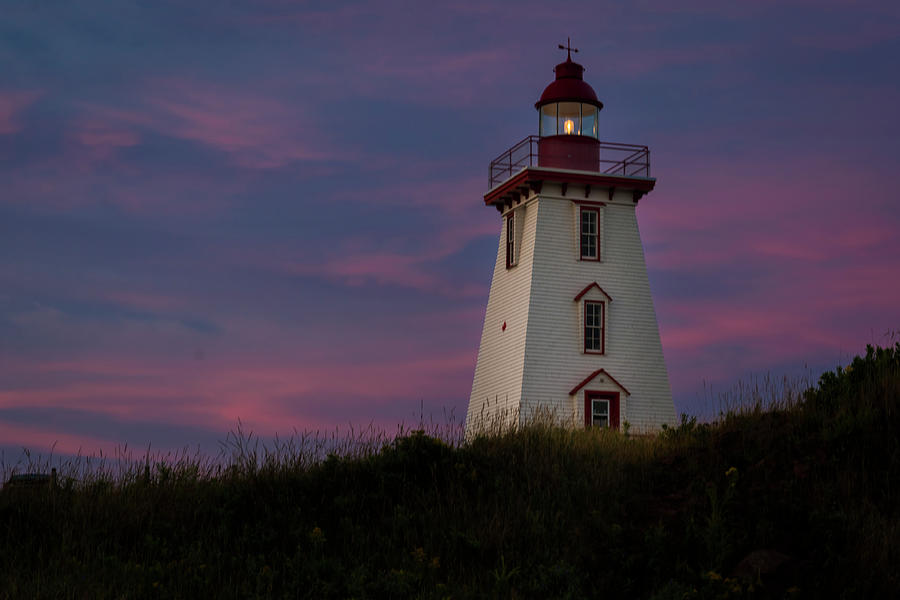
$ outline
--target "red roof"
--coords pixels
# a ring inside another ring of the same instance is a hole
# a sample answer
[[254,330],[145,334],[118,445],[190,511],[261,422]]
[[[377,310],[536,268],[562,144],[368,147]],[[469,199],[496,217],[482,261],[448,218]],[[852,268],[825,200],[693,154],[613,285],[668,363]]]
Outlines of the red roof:
[[567,59],[568,60],[555,66],[556,79],[546,87],[540,99],[535,105],[538,109],[542,105],[553,102],[568,101],[584,102],[595,105],[600,109],[604,106],[598,99],[592,87],[583,80],[584,66]]
[[582,290],[575,296],[574,301],[579,301],[587,292],[596,287],[600,292],[602,294],[611,302],[612,298],[601,288],[597,282],[593,282]]
[[592,380],[599,375],[602,374],[609,378],[612,382],[622,389],[629,397],[631,394],[626,388],[604,369],[600,368],[589,375],[572,389],[569,393],[569,395],[574,395]]

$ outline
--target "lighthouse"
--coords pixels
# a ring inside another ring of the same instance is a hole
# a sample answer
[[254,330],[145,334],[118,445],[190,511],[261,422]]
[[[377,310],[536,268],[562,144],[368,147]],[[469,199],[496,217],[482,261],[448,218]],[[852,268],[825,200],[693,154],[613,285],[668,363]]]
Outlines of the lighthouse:
[[583,77],[584,67],[571,59],[572,47],[566,46],[567,60],[555,66],[555,76],[537,101],[538,135],[530,135],[490,162],[489,188],[483,202],[499,212],[501,232],[466,420],[466,435],[518,426],[532,419],[551,419],[559,425],[651,432],[676,419],[635,211],[657,182],[650,174],[650,152],[647,146],[601,141],[604,133],[600,116],[603,104]]

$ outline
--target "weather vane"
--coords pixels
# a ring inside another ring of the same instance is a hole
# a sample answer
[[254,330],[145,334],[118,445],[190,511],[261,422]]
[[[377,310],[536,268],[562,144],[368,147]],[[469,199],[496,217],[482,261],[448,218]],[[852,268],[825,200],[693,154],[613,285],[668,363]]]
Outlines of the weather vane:
[[567,37],[567,42],[566,47],[559,43],[559,49],[567,50],[567,60],[571,61],[571,52],[576,52],[580,51],[576,48],[572,48],[571,45],[570,38]]

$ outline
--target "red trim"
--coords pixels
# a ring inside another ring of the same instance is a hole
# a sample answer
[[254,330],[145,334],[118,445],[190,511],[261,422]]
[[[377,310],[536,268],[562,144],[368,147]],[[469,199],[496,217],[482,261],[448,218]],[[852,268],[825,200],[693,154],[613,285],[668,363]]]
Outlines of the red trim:
[[616,392],[586,391],[585,394],[584,415],[585,425],[587,428],[591,427],[592,415],[592,400],[609,400],[609,428],[619,430],[620,412],[620,394]]
[[[601,258],[600,246],[601,242],[600,227],[600,212],[598,208],[581,206],[579,208],[579,240],[578,238],[580,260],[583,261],[600,262]],[[582,231],[583,215],[587,211],[594,212],[596,215],[596,225],[597,233],[595,234],[596,240],[596,257],[584,256],[581,252],[581,245],[583,233]]]
[[515,191],[518,186],[529,185],[533,190],[536,183],[545,181],[574,183],[583,185],[589,184],[596,187],[630,189],[644,193],[654,190],[656,178],[631,177],[603,174],[593,174],[578,172],[569,172],[533,167],[527,167],[521,171],[493,189],[483,196],[486,205],[504,202],[504,197]]
[[579,200],[575,199],[571,199],[571,203],[578,205],[594,206],[599,207],[603,207],[608,204],[605,202],[599,201]]
[[595,106],[602,111],[603,104],[598,100],[594,91],[589,84],[585,82],[579,77],[578,79],[568,78],[558,79],[550,83],[545,89],[539,101],[535,103],[535,107],[539,109],[545,105],[553,103],[566,102],[575,102],[589,104]]
[[575,302],[579,301],[588,291],[595,287],[611,302],[612,298],[601,288],[597,282],[592,282],[577,294],[574,299]]
[[630,395],[630,393],[626,388],[604,369],[600,368],[595,371],[583,380],[570,391],[568,395],[574,395],[598,375],[603,374],[624,391],[626,395]]
[[601,307],[601,349],[599,350],[587,348],[587,339],[583,331],[583,352],[586,354],[593,354],[600,355],[605,354],[605,313],[606,311],[605,302],[601,301],[585,301],[583,304],[583,329],[587,327],[586,323],[587,319],[587,308],[588,304],[599,304]]

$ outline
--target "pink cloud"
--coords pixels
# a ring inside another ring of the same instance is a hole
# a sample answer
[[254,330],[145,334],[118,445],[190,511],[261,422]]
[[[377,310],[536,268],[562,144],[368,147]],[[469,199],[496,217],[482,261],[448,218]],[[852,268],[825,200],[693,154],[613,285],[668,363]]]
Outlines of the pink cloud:
[[[776,364],[798,367],[802,361],[836,360],[850,350],[859,351],[866,341],[880,342],[869,335],[879,336],[900,320],[900,281],[896,276],[896,267],[889,258],[874,259],[871,264],[851,259],[841,265],[829,260],[799,268],[783,265],[784,259],[776,257],[769,268],[753,265],[756,275],[744,288],[723,297],[706,298],[700,293],[690,300],[656,299],[662,342],[674,383],[683,390],[697,388],[701,380],[733,381],[748,371],[767,369]],[[724,347],[732,353],[724,360],[720,353]]]
[[156,179],[148,179],[141,177],[128,178],[124,181],[110,184],[110,196],[120,208],[129,213],[163,218],[175,215],[199,218],[226,213],[234,206],[234,195],[240,193],[252,185],[249,179],[237,176],[225,182],[215,180],[207,176],[195,174],[188,171],[174,174],[170,173]]
[[439,284],[439,278],[418,267],[424,261],[412,255],[363,253],[336,258],[322,265],[321,269],[315,268],[310,271],[323,275],[329,275],[353,285],[357,283],[361,284],[370,279],[381,285],[390,284],[398,284],[422,290],[437,289]]
[[[341,96],[358,97],[397,98],[426,102],[442,106],[474,103],[482,99],[487,88],[496,88],[499,80],[495,75],[512,67],[517,55],[513,50],[492,43],[479,48],[466,48],[446,25],[447,15],[440,12],[412,10],[389,2],[376,6],[334,7],[324,11],[297,4],[285,4],[254,15],[241,14],[232,17],[234,23],[244,27],[293,30],[298,27],[323,36],[331,52],[317,59],[321,68],[302,70],[292,74],[293,79],[314,90],[340,90]],[[447,10],[476,24],[484,19],[485,12],[500,16],[506,14],[500,9],[474,5],[455,5]]]
[[23,126],[18,119],[19,114],[29,107],[36,100],[41,96],[41,93],[36,91],[8,91],[0,90],[0,135],[7,135],[16,133],[22,130]]
[[[828,31],[823,31],[821,25],[814,31],[808,33],[801,31],[792,36],[794,43],[801,46],[845,52],[857,51],[895,40],[900,36],[900,11],[894,3],[882,3],[878,6],[864,7],[857,19],[837,19],[832,22]],[[841,2],[834,2],[835,6],[857,8],[857,3]]]
[[382,248],[383,241],[364,237],[346,240],[339,249],[323,260],[289,260],[282,263],[282,268],[290,273],[317,276],[352,286],[358,286],[372,282],[379,285],[399,286],[456,298],[475,298],[486,297],[487,291],[483,286],[469,283],[462,284],[449,278],[437,265],[440,261],[452,256],[476,238],[499,235],[499,226],[494,214],[488,213],[472,225],[464,218],[446,224],[435,233],[418,236],[419,242],[404,252]]
[[805,339],[809,341],[824,341],[827,336],[820,332],[812,316],[795,313],[788,305],[779,310],[776,302],[762,304],[754,301],[723,303],[698,300],[678,303],[669,301],[667,311],[671,316],[671,320],[674,324],[664,326],[664,337],[665,347],[679,354],[684,352],[701,351],[722,343],[745,345],[765,341],[788,332],[796,339]]
[[704,382],[717,384],[730,383],[746,378],[750,373],[766,373],[775,368],[782,372],[800,369],[807,361],[814,362],[838,356],[842,351],[859,346],[858,332],[837,331],[818,318],[810,316],[809,311],[802,312],[802,303],[783,305],[764,305],[747,302],[735,306],[728,303],[698,300],[689,306],[680,305],[668,308],[668,312],[679,315],[676,320],[671,317],[660,321],[660,331],[673,391],[678,395],[688,391],[701,389]]
[[87,150],[90,154],[90,158],[96,160],[104,160],[113,156],[118,149],[136,146],[140,143],[140,136],[135,132],[126,128],[112,126],[107,122],[97,119],[84,119],[75,124],[71,133],[71,137],[74,142],[82,147],[80,151]]
[[853,178],[842,177],[844,170],[830,157],[809,153],[792,161],[788,167],[772,159],[748,158],[739,164],[712,159],[699,164],[686,159],[659,175],[658,189],[642,201],[637,210],[649,266],[657,269],[680,270],[732,265],[758,265],[779,259],[812,262],[852,257],[876,260],[886,246],[897,247],[893,232],[897,223],[880,188],[881,174],[875,170],[857,169]]
[[[352,193],[333,195],[329,201],[336,203],[377,205],[383,207],[407,207],[422,211],[421,228],[401,238],[388,238],[367,233],[345,238],[324,249],[324,256],[287,244],[259,247],[250,252],[242,250],[231,255],[234,262],[301,275],[319,277],[353,287],[374,283],[378,285],[403,287],[456,298],[486,298],[487,290],[482,284],[460,283],[451,279],[437,264],[453,256],[475,240],[486,237],[497,238],[501,225],[495,210],[483,206],[482,195],[484,186],[482,179],[470,178],[463,180],[426,182],[413,185],[382,186],[366,194]],[[286,257],[279,261],[272,261],[273,256]],[[492,255],[485,259],[492,262]]]
[[[28,448],[33,454],[46,458],[50,455],[51,451],[58,456],[63,454],[87,456],[99,456],[101,453],[106,456],[113,456],[118,448],[122,448],[122,443],[110,441],[95,437],[74,434],[33,426],[24,426],[20,424],[10,424],[0,421],[0,437],[5,445],[24,448]],[[10,468],[16,466],[12,462],[15,457],[5,457],[9,462],[3,466]],[[21,465],[23,469],[28,466],[27,462]]]
[[316,10],[288,2],[271,4],[264,11],[243,15],[232,21],[231,25],[246,25],[260,24],[264,25],[279,24],[291,24],[298,23],[318,29],[328,29],[340,25],[346,26],[347,21],[363,18],[369,18],[379,15],[381,11],[374,7],[362,5],[333,7],[329,6],[327,10]]
[[399,48],[382,51],[365,63],[364,67],[367,77],[360,79],[360,83],[365,82],[365,89],[359,90],[366,94],[395,96],[400,89],[407,99],[422,100],[444,104],[467,105],[483,101],[486,91],[497,84],[495,74],[511,67],[515,57],[511,51],[497,47],[488,49],[470,50],[457,50],[451,54],[440,52],[417,52],[398,58],[397,51],[404,52]]
[[611,48],[609,52],[605,53],[603,62],[586,75],[587,80],[600,80],[604,75],[612,74],[629,79],[644,78],[650,74],[680,66],[698,66],[713,63],[724,64],[751,50],[750,44],[735,42],[699,43],[686,47],[663,47],[645,46],[618,48]]
[[[290,434],[292,430],[327,429],[352,421],[357,426],[367,424],[379,410],[393,411],[405,403],[404,411],[413,409],[419,399],[432,397],[435,388],[448,395],[465,394],[474,364],[474,352],[405,356],[386,352],[362,362],[350,360],[345,363],[294,363],[273,357],[259,358],[239,357],[226,360],[196,361],[191,364],[157,361],[151,366],[133,359],[101,358],[49,362],[41,364],[25,363],[18,365],[30,373],[40,375],[42,385],[0,391],[0,407],[54,407],[96,412],[131,422],[144,421],[199,427],[221,431],[223,436],[240,420],[260,434]],[[64,431],[30,431],[20,439],[47,445],[69,435]],[[354,419],[347,407],[365,403],[369,408]],[[66,378],[55,384],[60,375],[70,376],[74,372],[84,378],[74,382]],[[110,431],[106,441],[124,443]],[[73,439],[66,446],[84,445],[84,440]]]
[[[50,211],[69,212],[108,202],[126,212],[142,216],[167,217],[176,215],[186,217],[206,217],[226,212],[233,206],[235,196],[254,185],[252,174],[237,172],[226,179],[217,179],[204,173],[185,170],[147,174],[142,172],[142,166],[117,160],[118,152],[132,142],[140,143],[140,136],[112,128],[109,137],[95,139],[96,145],[87,147],[72,133],[62,152],[44,161],[36,162],[10,174],[4,182],[7,193],[0,197],[0,201],[27,205]],[[102,195],[97,195],[98,177],[102,183]],[[56,173],[55,177],[45,177],[48,172]]]
[[323,262],[290,261],[282,263],[283,270],[292,274],[320,277],[354,287],[362,286],[371,283],[386,286],[398,286],[449,297],[460,298],[479,298],[486,295],[487,291],[481,285],[469,284],[460,285],[444,276],[433,264],[441,256],[427,253],[417,257],[414,252],[406,254],[375,251],[371,252],[349,253],[327,259]]
[[183,297],[144,291],[124,290],[113,290],[107,292],[103,292],[99,295],[99,299],[104,299],[120,305],[136,309],[157,312],[166,312],[186,309],[189,305],[189,300]]
[[83,130],[76,135],[78,139],[83,145],[91,147],[127,147],[136,145],[140,139],[138,135],[129,131],[106,129],[102,127],[94,127],[92,128]]
[[[832,361],[848,352],[859,351],[871,333],[878,336],[900,319],[900,279],[896,275],[896,257],[900,254],[900,239],[896,235],[898,224],[888,198],[881,189],[882,174],[858,168],[851,179],[842,175],[847,171],[825,156],[808,153],[784,166],[764,160],[744,161],[741,167],[715,160],[699,165],[686,161],[661,178],[659,188],[641,203],[638,212],[649,268],[669,278],[691,273],[691,281],[705,280],[702,290],[683,290],[692,300],[655,296],[663,345],[675,390],[699,389],[702,380],[733,381],[749,372],[778,366],[799,368],[802,361]],[[694,177],[701,185],[689,185],[685,177]],[[731,352],[725,361],[720,354],[724,348]]]
[[318,161],[350,157],[348,152],[337,153],[330,140],[310,118],[308,109],[296,104],[289,105],[263,93],[258,94],[212,85],[174,79],[150,82],[145,86],[142,107],[123,109],[94,105],[86,106],[92,120],[104,123],[111,128],[126,126],[147,128],[169,136],[198,143],[227,153],[236,164],[250,168],[262,169],[277,168],[296,161]]

